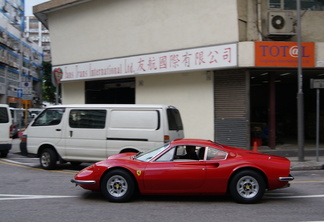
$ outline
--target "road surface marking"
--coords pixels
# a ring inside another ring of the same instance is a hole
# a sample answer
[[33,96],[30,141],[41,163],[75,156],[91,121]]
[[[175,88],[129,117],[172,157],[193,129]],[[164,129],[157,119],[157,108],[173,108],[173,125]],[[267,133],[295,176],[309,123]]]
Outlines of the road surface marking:
[[23,200],[30,199],[44,199],[61,198],[74,198],[78,196],[62,196],[56,195],[58,196],[52,195],[24,195],[6,194],[0,194],[0,201],[7,200]]

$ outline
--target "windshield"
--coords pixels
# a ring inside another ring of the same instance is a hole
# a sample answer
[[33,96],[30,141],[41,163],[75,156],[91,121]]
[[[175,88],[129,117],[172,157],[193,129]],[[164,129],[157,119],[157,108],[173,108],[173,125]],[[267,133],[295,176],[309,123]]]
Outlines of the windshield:
[[160,153],[164,150],[169,147],[169,144],[165,144],[164,146],[160,147],[157,148],[146,152],[141,153],[135,156],[134,158],[140,161],[147,162],[149,161],[154,157]]

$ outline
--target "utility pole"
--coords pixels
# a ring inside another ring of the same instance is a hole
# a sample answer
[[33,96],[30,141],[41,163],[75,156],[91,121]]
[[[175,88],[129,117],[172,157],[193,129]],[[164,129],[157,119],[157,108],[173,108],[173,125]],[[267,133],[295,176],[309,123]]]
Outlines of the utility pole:
[[298,86],[297,99],[298,127],[298,159],[300,162],[304,161],[304,104],[303,85],[302,64],[302,57],[301,36],[301,9],[300,0],[297,0],[297,29],[298,49]]

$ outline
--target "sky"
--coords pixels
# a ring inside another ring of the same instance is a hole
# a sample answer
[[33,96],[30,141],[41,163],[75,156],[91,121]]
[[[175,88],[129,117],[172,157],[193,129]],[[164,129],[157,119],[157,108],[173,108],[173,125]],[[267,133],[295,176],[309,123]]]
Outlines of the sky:
[[25,0],[25,16],[33,16],[32,9],[33,6],[38,4],[42,4],[41,3],[49,1],[50,0]]

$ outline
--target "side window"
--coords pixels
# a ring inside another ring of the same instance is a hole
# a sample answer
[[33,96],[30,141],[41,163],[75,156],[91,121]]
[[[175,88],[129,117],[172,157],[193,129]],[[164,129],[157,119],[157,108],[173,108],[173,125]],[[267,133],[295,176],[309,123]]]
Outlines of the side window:
[[72,128],[86,128],[101,129],[105,128],[106,120],[106,115],[107,111],[105,110],[92,110],[74,109],[70,111],[69,118],[69,126]]
[[8,113],[7,108],[2,108],[1,106],[0,111],[0,123],[8,123],[9,121]]
[[227,152],[213,148],[208,147],[207,156],[207,160],[222,160],[226,159],[227,155]]
[[61,122],[63,114],[65,111],[65,109],[63,108],[58,109],[54,108],[52,109],[48,109],[39,115],[32,125],[33,126],[46,126],[57,125]]

